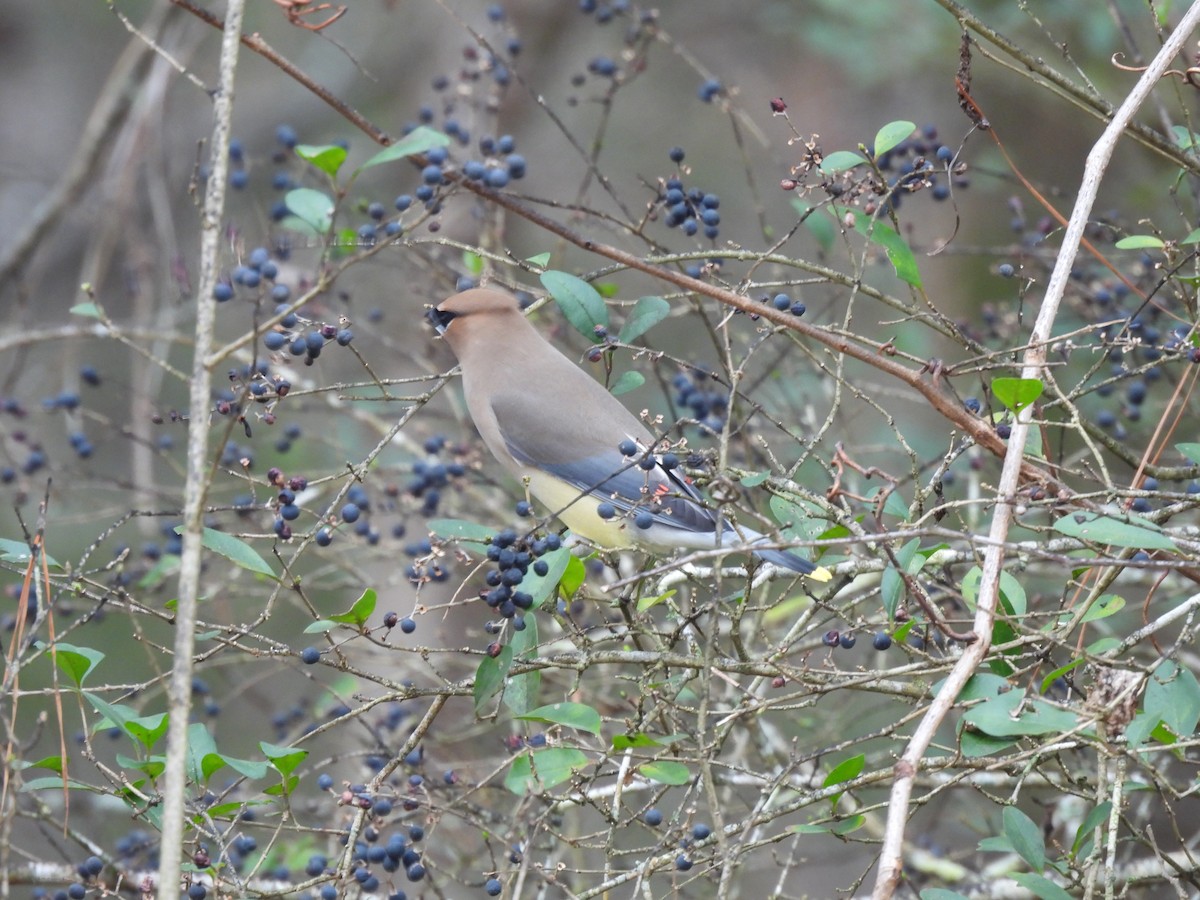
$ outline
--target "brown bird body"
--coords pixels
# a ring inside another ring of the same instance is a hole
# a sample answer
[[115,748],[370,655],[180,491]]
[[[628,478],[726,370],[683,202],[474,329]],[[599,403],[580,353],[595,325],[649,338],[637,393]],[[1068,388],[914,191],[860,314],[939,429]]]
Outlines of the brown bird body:
[[[450,297],[428,315],[460,361],[464,396],[473,421],[492,454],[512,474],[529,485],[529,492],[576,534],[603,548],[647,547],[656,550],[705,549],[763,542],[763,535],[748,529],[733,529],[704,507],[700,494],[654,451],[655,439],[648,429],[599,383],[549,344],[522,314],[515,298],[498,290],[474,289]],[[752,553],[776,565],[819,578],[829,572],[789,552],[750,547]],[[636,454],[621,452],[623,441],[627,450],[636,445]]]

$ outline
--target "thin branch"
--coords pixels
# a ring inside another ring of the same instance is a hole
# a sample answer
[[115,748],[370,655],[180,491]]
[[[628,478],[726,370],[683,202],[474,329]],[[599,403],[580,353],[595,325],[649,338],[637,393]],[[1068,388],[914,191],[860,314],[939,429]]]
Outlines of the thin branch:
[[[974,629],[980,640],[966,648],[895,765],[896,777],[891,791],[887,824],[873,894],[874,900],[891,899],[902,875],[903,844],[913,783],[923,757],[962,689],[987,654],[990,644],[1004,553],[1001,545],[1007,538],[1013,514],[1013,506],[1022,473],[1026,442],[1033,410],[1032,405],[1024,408],[1014,420],[997,492],[997,501],[990,531],[991,546],[985,551]],[[1045,342],[1049,339],[1099,187],[1115,147],[1130,122],[1200,21],[1200,0],[1192,5],[1115,114],[1087,157],[1081,187],[1033,329],[1031,343],[1024,356],[1022,377],[1041,378],[1046,360]]]
[[211,374],[205,362],[213,342],[216,305],[213,293],[217,278],[228,166],[235,79],[245,0],[229,0],[220,58],[219,88],[214,99],[214,120],[211,144],[211,176],[208,180],[201,224],[201,261],[190,388],[186,479],[173,664],[169,693],[169,727],[163,793],[162,837],[157,900],[175,900],[179,897],[185,808],[187,797],[187,737],[192,690],[192,667],[201,569],[203,516],[209,482],[208,439],[208,412],[211,406]]

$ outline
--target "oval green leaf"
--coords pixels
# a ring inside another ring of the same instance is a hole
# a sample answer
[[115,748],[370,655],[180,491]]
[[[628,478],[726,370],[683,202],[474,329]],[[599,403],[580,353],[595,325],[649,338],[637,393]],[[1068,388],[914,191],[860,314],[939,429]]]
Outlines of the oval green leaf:
[[1156,524],[1132,514],[1120,519],[1093,512],[1079,511],[1059,518],[1054,525],[1055,530],[1068,536],[1095,543],[1134,549],[1152,549],[1173,550],[1177,549],[1173,540],[1161,532]]
[[382,150],[362,165],[358,171],[413,155],[425,153],[432,149],[450,145],[450,138],[437,130],[421,125],[397,142]]
[[654,326],[668,317],[671,308],[669,302],[659,296],[644,296],[637,301],[619,334],[619,340],[623,343],[629,343],[641,336]]
[[556,270],[547,270],[540,275],[541,282],[554,299],[569,322],[588,340],[597,341],[598,329],[608,329],[607,308],[598,291],[589,283],[569,273]]
[[666,760],[657,760],[639,766],[640,773],[648,779],[664,784],[677,786],[687,784],[691,779],[691,774],[685,765],[674,761]]
[[992,379],[991,388],[993,396],[1008,409],[1014,412],[1018,412],[1036,401],[1044,391],[1044,383],[1039,379],[1013,378],[1005,377]]
[[889,123],[880,128],[874,140],[873,151],[876,159],[893,149],[909,137],[916,130],[916,126],[913,122],[898,120]]
[[515,718],[525,720],[562,725],[599,736],[601,728],[601,718],[599,713],[593,708],[584,704],[566,701],[539,707]]
[[300,144],[293,149],[296,155],[332,177],[336,176],[337,173],[347,157],[347,150],[343,147],[336,145],[306,145]]

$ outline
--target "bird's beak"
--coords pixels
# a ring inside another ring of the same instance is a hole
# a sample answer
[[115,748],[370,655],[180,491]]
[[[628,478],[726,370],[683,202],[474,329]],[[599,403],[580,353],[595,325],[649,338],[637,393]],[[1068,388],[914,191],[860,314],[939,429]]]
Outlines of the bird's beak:
[[444,335],[449,324],[455,317],[454,313],[447,312],[432,306],[426,313],[426,317],[433,327],[439,336]]

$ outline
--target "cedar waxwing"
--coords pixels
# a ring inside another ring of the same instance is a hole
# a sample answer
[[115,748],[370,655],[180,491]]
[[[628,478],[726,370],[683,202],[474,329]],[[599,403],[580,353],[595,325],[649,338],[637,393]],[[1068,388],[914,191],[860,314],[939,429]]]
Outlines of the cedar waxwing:
[[[488,449],[505,468],[528,485],[529,492],[578,535],[603,548],[644,547],[657,550],[702,549],[760,543],[769,540],[756,531],[721,523],[678,469],[674,455],[653,453],[656,442],[646,427],[605,388],[547,342],[524,317],[514,296],[495,289],[474,289],[455,295],[429,311],[428,317],[459,359],[465,403]],[[755,549],[755,557],[824,582],[831,573],[794,554],[774,549]]]

